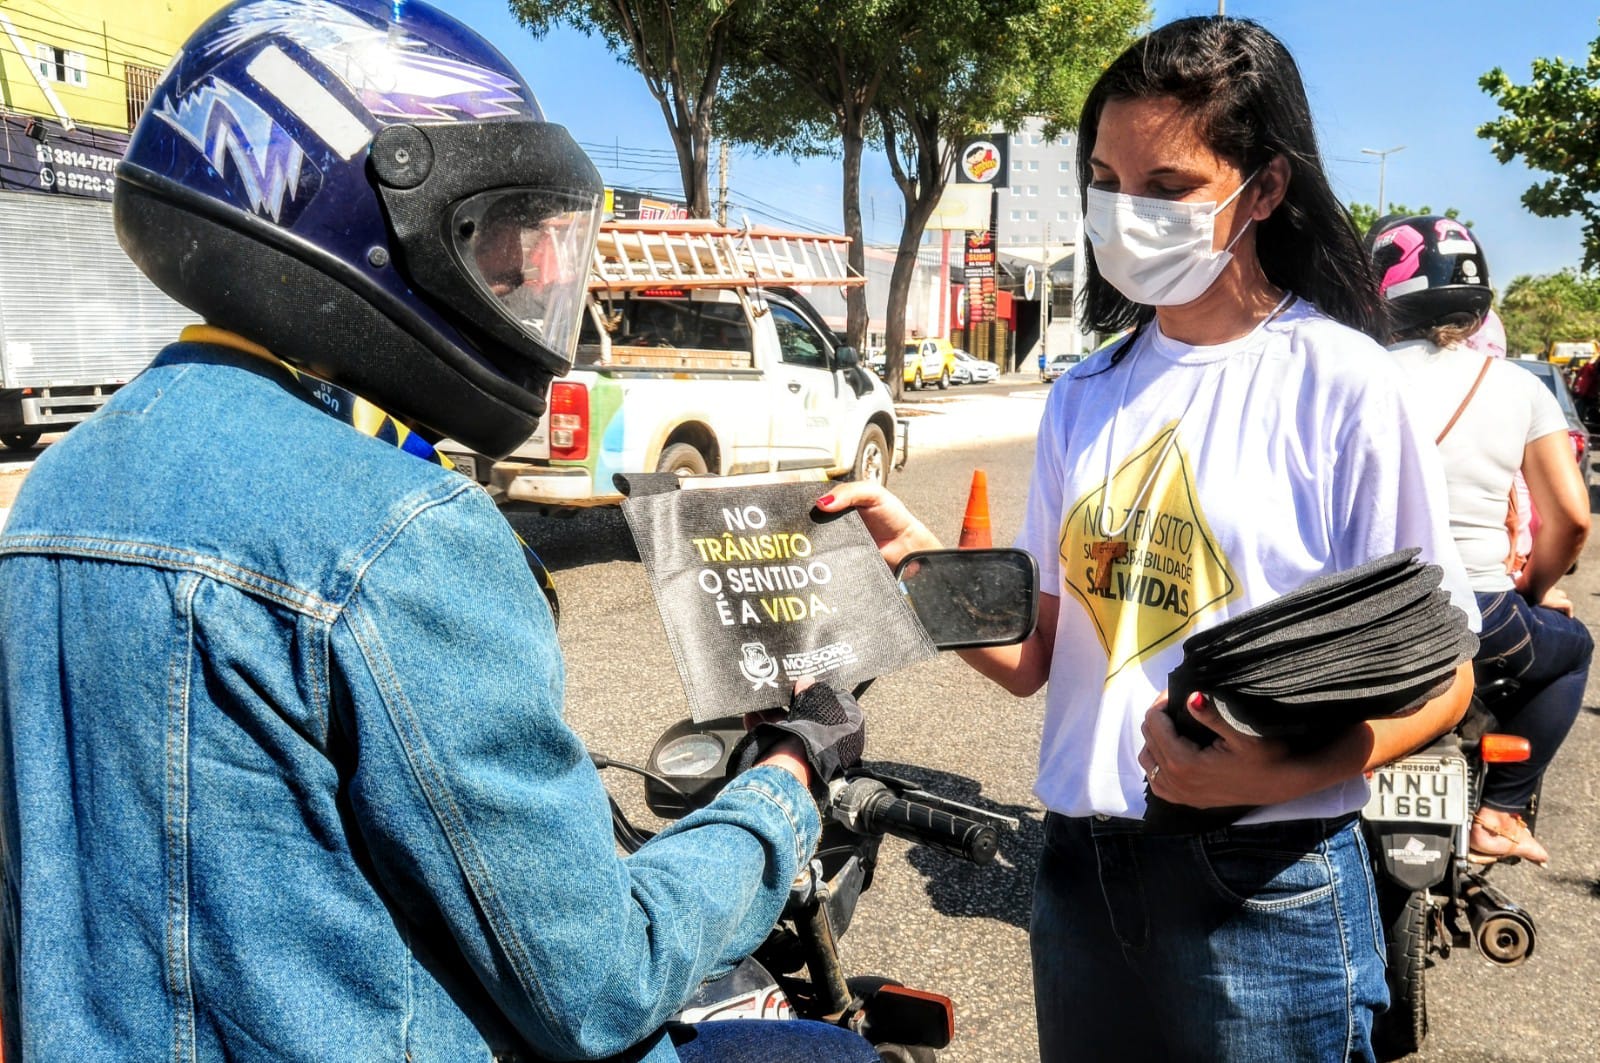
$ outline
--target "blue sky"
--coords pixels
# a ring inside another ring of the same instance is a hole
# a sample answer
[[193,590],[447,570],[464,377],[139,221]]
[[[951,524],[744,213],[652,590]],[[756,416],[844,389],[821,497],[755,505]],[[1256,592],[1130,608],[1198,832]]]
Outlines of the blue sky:
[[[1373,203],[1378,195],[1379,166],[1360,149],[1406,148],[1388,157],[1385,198],[1407,205],[1458,206],[1483,241],[1497,287],[1519,274],[1551,272],[1581,262],[1580,223],[1574,219],[1537,219],[1521,208],[1520,195],[1537,178],[1517,162],[1501,166],[1474,130],[1499,112],[1477,85],[1479,75],[1499,65],[1517,82],[1526,82],[1533,58],[1553,55],[1580,62],[1600,30],[1600,6],[1575,0],[1341,0],[1227,0],[1227,14],[1254,18],[1283,39],[1301,66],[1331,178],[1342,200]],[[527,77],[551,120],[565,124],[590,151],[609,183],[676,191],[680,184],[661,112],[637,73],[616,61],[600,41],[566,30],[536,41],[510,17],[505,0],[434,0],[492,40]],[[759,224],[786,221],[835,230],[842,225],[837,161],[762,157],[735,152],[730,175],[733,202]],[[869,241],[893,243],[899,227],[899,196],[880,157],[869,157],[863,176],[863,206]],[[1208,0],[1157,0],[1156,22],[1216,11]]]

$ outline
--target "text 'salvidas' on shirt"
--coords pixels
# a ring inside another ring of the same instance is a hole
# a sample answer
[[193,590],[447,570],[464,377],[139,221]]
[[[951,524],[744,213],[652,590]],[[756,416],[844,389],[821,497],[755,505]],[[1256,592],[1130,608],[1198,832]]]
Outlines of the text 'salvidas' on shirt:
[[[1478,614],[1450,533],[1443,475],[1432,439],[1420,435],[1405,410],[1400,374],[1381,346],[1299,301],[1239,340],[1211,347],[1189,347],[1148,326],[1118,365],[1110,365],[1116,342],[1084,361],[1052,387],[1041,429],[1024,525],[1017,544],[1038,558],[1043,590],[1061,595],[1036,793],[1049,809],[1068,815],[1143,816],[1144,774],[1138,763],[1143,718],[1182,656],[1184,638],[1323,576],[1413,545],[1445,569],[1445,587],[1477,628]],[[1254,811],[1241,822],[1337,816],[1362,807],[1367,783],[1360,775],[1328,790]]]

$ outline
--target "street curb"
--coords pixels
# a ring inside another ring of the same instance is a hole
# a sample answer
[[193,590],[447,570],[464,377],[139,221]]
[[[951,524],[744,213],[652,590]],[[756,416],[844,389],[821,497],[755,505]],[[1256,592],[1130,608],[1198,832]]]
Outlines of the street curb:
[[[1036,438],[1048,391],[1022,374],[1010,374],[993,384],[975,386],[972,392],[955,395],[945,392],[932,396],[904,400],[896,405],[896,413],[907,425],[909,449],[913,461],[918,452],[940,450],[985,443],[1013,443],[1030,442]],[[1027,390],[1016,390],[1019,383],[1032,384]]]

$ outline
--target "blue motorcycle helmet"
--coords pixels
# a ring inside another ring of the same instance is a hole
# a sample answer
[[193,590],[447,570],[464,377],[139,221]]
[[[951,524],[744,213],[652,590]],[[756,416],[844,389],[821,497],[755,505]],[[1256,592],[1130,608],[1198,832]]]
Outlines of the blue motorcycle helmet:
[[157,286],[212,324],[258,343],[285,361],[351,389],[422,430],[497,457],[510,452],[537,428],[551,379],[570,370],[604,199],[599,173],[563,127],[546,122],[529,86],[498,51],[454,18],[410,0],[240,0],[217,13],[190,38],[157,84],[118,170],[113,209],[123,249]]

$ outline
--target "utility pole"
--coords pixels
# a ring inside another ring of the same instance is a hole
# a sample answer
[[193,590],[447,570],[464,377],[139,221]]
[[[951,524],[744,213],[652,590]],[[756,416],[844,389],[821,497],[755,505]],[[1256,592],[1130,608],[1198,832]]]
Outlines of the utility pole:
[[[1043,261],[1038,286],[1040,301],[1039,319],[1040,323],[1039,348],[1044,364],[1048,365],[1049,359],[1048,336],[1053,297],[1050,288],[1050,275],[1054,259],[1051,244],[1051,223],[1047,221],[1044,228]],[[1018,371],[1023,368],[1019,356]]]
[[1380,160],[1380,176],[1377,209],[1377,214],[1380,218],[1386,215],[1388,211],[1385,201],[1385,180],[1387,156],[1404,149],[1404,144],[1389,149],[1379,150],[1363,148],[1362,153],[1378,156]]
[[717,207],[717,221],[720,226],[727,226],[729,152],[727,140],[721,140],[719,144],[719,189]]

